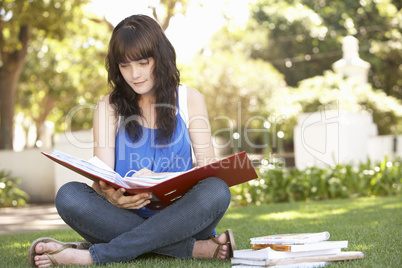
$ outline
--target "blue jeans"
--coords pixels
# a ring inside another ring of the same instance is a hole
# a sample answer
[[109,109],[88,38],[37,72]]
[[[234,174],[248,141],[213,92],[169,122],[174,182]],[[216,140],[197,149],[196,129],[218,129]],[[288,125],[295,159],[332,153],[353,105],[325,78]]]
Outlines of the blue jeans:
[[55,202],[58,212],[63,220],[86,240],[94,244],[88,249],[95,264],[101,264],[113,262],[124,262],[132,260],[141,255],[149,252],[180,258],[191,258],[195,241],[208,239],[229,206],[231,197],[229,188],[222,180],[212,177],[201,181],[179,200],[147,219],[142,218],[132,211],[118,208],[111,204],[91,187],[83,183],[75,182],[70,182],[62,186],[58,191]]

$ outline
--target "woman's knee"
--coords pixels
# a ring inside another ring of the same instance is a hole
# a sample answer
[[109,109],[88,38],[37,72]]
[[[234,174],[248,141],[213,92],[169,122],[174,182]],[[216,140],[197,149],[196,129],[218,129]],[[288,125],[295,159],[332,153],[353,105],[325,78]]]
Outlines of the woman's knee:
[[204,198],[206,198],[217,205],[221,205],[221,206],[226,208],[229,206],[231,199],[231,195],[230,190],[227,184],[222,180],[213,176],[202,181],[202,183],[206,185],[205,194]]
[[226,194],[230,194],[230,191],[228,185],[222,180],[216,177],[209,177],[204,180],[209,186],[211,189],[212,192],[215,188],[215,191],[220,192],[225,192]]
[[85,187],[90,187],[83,183],[73,181],[75,182],[69,182],[60,187],[56,195],[55,202],[56,207],[59,213],[63,211],[75,210],[83,205],[85,197],[85,191],[86,193]]

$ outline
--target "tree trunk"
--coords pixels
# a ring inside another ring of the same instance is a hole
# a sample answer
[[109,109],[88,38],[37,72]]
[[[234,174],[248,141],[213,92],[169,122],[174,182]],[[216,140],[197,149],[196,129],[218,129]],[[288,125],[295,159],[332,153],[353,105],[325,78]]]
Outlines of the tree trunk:
[[[0,149],[13,149],[13,129],[14,109],[17,87],[17,83],[26,59],[30,30],[30,26],[22,26],[20,30],[19,37],[21,44],[21,49],[10,52],[6,52],[2,49],[1,53],[2,65],[0,68]],[[0,48],[2,48],[3,43]]]
[[36,141],[40,141],[45,139],[47,137],[42,137],[42,135],[41,128],[44,127],[46,118],[54,107],[55,101],[55,100],[52,96],[48,95],[45,95],[44,99],[42,100],[43,110],[42,109],[39,116],[35,121],[37,134]]
[[13,149],[13,127],[14,109],[16,90],[16,82],[13,73],[7,72],[4,67],[0,71],[0,127],[1,131],[0,134],[0,149]]

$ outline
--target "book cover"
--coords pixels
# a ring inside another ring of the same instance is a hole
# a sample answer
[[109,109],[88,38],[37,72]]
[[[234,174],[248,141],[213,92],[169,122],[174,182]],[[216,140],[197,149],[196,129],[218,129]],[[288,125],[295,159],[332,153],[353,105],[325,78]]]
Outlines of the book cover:
[[251,238],[251,244],[268,244],[291,245],[302,244],[313,243],[328,240],[330,236],[329,232],[320,232],[318,233],[307,233],[287,234],[283,234],[264,236],[259,237]]
[[257,250],[267,248],[269,247],[274,250],[278,251],[299,252],[306,251],[321,250],[325,249],[342,248],[347,248],[348,246],[348,241],[346,240],[344,241],[325,241],[313,243],[306,244],[300,245],[302,244],[296,245],[289,245],[267,244],[253,244],[251,245],[252,249]]
[[119,174],[112,170],[105,169],[87,161],[62,153],[58,152],[50,154],[42,152],[42,154],[61,165],[74,171],[94,181],[103,180],[116,189],[121,188],[125,188],[127,193],[132,195],[145,192],[147,193],[151,192],[153,195],[151,202],[147,207],[151,209],[161,209],[173,203],[187,192],[201,180],[210,177],[216,177],[226,182],[229,187],[249,181],[258,177],[251,162],[244,150],[243,152],[227,157],[202,167],[195,168],[188,171],[175,174],[165,175],[168,177],[162,177],[158,183],[153,185],[140,187],[132,187],[124,183],[123,179]]
[[281,259],[301,257],[315,256],[328,255],[337,253],[342,252],[340,248],[309,251],[298,252],[278,251],[269,248],[258,250],[247,249],[245,250],[235,250],[233,254],[234,254],[233,258],[246,259],[268,259],[272,260]]

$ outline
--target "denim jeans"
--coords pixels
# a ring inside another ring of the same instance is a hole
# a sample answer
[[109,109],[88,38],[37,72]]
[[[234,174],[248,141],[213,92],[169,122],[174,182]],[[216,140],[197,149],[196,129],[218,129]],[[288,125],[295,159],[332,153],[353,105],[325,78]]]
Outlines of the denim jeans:
[[195,241],[208,239],[230,204],[230,191],[226,183],[219,179],[212,177],[201,181],[179,200],[147,219],[142,218],[132,211],[118,208],[96,193],[92,187],[80,182],[70,182],[62,186],[57,194],[55,202],[58,212],[63,220],[86,240],[94,244],[88,249],[95,264],[101,264],[113,262],[123,262],[132,260],[145,253],[155,253],[180,258],[191,258]]

